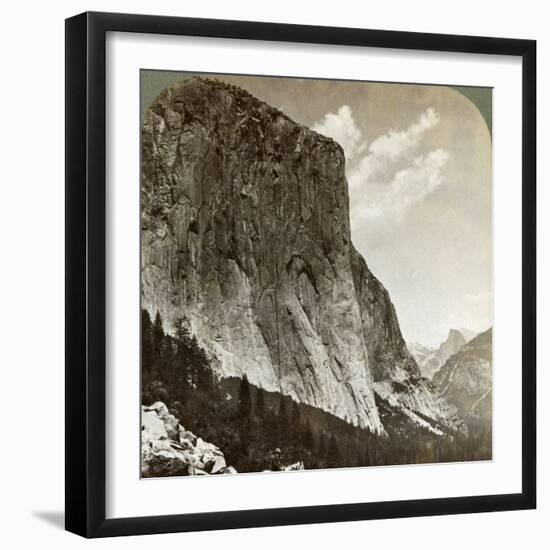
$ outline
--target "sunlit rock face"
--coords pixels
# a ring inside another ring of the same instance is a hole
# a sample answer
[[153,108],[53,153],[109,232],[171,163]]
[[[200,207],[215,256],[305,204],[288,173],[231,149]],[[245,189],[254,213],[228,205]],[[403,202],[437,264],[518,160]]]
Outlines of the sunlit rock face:
[[287,116],[238,88],[213,80],[192,78],[162,92],[145,114],[142,130],[142,304],[153,316],[159,310],[168,331],[177,318],[185,316],[202,346],[210,352],[216,372],[223,377],[247,375],[251,383],[320,408],[379,434],[384,431],[374,397],[374,381],[405,380],[413,387],[421,375],[404,342],[390,297],[351,243],[348,190],[344,169],[344,153],[336,142],[290,120]]
[[464,432],[465,427],[454,406],[449,405],[444,398],[438,396],[431,383],[424,379],[418,365],[409,351],[402,335],[395,310],[387,291],[376,277],[370,272],[365,261],[355,250],[352,254],[352,265],[357,297],[360,305],[364,338],[366,342],[373,379],[375,392],[393,408],[398,410],[413,423],[423,427],[439,435],[450,434],[457,431]]

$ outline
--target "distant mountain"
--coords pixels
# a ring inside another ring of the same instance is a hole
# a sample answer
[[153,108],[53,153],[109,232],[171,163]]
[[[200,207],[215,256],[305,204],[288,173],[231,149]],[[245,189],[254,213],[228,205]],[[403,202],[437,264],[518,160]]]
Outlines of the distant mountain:
[[461,328],[460,331],[464,337],[467,343],[469,342],[478,335],[478,333],[474,331],[470,330],[466,328]]
[[490,433],[492,410],[492,327],[477,336],[463,347],[459,352],[450,357],[434,376],[432,381],[442,397],[457,408],[460,414],[470,426],[475,425],[484,427]]
[[445,342],[443,342],[438,350],[438,357],[444,364],[449,358],[456,353],[465,345],[467,341],[465,337],[461,331],[455,329],[451,329]]
[[431,349],[417,343],[412,343],[408,344],[409,350],[416,360],[422,374],[425,378],[432,379],[434,375],[445,363],[449,358],[456,353],[468,342],[475,336],[474,332],[467,329],[451,329],[448,334],[447,339],[440,345],[438,349]]
[[408,342],[407,346],[410,352],[413,356],[417,362],[419,366],[430,356],[434,354],[437,350],[428,347],[416,342]]

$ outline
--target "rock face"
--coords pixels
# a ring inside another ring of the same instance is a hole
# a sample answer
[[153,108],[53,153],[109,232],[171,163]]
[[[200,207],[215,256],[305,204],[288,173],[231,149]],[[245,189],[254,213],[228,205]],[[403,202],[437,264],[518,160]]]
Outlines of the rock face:
[[377,433],[384,431],[373,395],[378,383],[385,396],[387,385],[397,381],[402,384],[407,408],[421,406],[423,414],[447,418],[454,413],[439,404],[429,387],[418,383],[420,373],[402,338],[395,311],[388,294],[350,242],[348,186],[345,178],[343,149],[335,142],[293,122],[285,115],[242,90],[218,81],[193,78],[164,91],[147,110],[142,129],[142,304],[153,315],[159,310],[169,331],[175,319],[184,315],[201,345],[209,351],[219,376],[247,376],[251,383],[270,391],[278,391]]
[[449,358],[460,350],[473,337],[469,337],[470,331],[467,337],[461,330],[451,329],[446,340],[440,346],[437,350],[430,350],[417,344],[409,345],[409,349],[414,355],[422,374],[425,378],[432,379],[435,374],[445,363]]
[[480,421],[490,427],[492,416],[492,328],[475,337],[472,341],[468,343],[457,353],[449,358],[445,364],[435,375],[433,381],[441,396],[456,407],[463,418],[470,422]]
[[360,306],[363,330],[372,372],[375,392],[393,408],[399,410],[413,422],[437,434],[461,431],[465,428],[454,407],[449,405],[443,398],[437,396],[431,384],[423,378],[418,366],[408,349],[401,332],[396,313],[388,292],[374,275],[370,272],[364,259],[354,248],[352,254],[352,265],[357,298]]
[[177,418],[169,412],[165,404],[160,401],[148,407],[142,406],[142,433],[141,442],[142,446],[141,465],[143,477],[155,477],[237,473],[232,467],[227,467],[224,456],[220,449],[214,445],[206,442],[181,426]]

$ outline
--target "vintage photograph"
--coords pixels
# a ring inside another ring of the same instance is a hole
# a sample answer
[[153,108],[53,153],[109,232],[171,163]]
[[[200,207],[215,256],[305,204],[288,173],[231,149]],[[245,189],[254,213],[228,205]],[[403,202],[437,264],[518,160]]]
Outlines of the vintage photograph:
[[145,478],[492,460],[492,339],[493,317],[492,152],[492,92],[490,88],[142,70],[140,75],[141,121],[141,475]]

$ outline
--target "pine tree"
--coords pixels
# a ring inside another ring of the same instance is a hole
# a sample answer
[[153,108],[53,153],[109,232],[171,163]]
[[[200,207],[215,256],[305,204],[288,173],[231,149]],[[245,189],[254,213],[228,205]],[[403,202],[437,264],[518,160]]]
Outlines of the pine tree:
[[177,394],[180,399],[184,399],[187,395],[190,387],[189,380],[189,370],[190,372],[188,353],[188,343],[190,336],[186,324],[186,319],[184,317],[176,319],[174,323],[174,348],[172,362],[172,380]]
[[238,410],[239,418],[243,420],[250,417],[252,407],[250,387],[246,374],[242,378],[239,389],[238,406]]
[[160,316],[160,311],[157,311],[152,329],[152,345],[153,357],[155,362],[160,360],[162,356],[163,352],[164,344],[164,333],[161,315]]
[[146,309],[142,309],[141,322],[141,349],[142,369],[142,373],[144,377],[144,382],[147,383],[150,381],[153,359],[152,336],[152,325],[149,313]]
[[190,337],[190,333],[187,327],[188,322],[186,316],[178,317],[174,322],[174,335],[177,341],[178,345],[183,345],[189,341]]
[[292,408],[290,426],[290,433],[292,440],[294,444],[298,444],[302,432],[301,427],[301,419],[299,406],[297,402],[293,400],[292,404]]
[[287,409],[287,405],[285,397],[281,396],[279,404],[278,417],[278,442],[281,447],[285,441],[286,443],[289,439],[289,417]]
[[248,457],[249,448],[251,440],[252,425],[251,424],[251,415],[252,405],[250,387],[247,377],[244,375],[239,386],[238,407],[238,422],[240,441],[241,446],[240,451],[244,457]]
[[214,380],[213,373],[210,367],[206,353],[199,344],[195,336],[193,335],[190,340],[190,346],[196,380],[196,386],[208,393],[212,392],[214,384]]
[[310,420],[306,420],[303,431],[302,440],[303,446],[309,451],[313,451],[314,447],[314,438],[309,421]]
[[327,446],[326,439],[324,432],[320,432],[319,437],[316,454],[317,459],[318,467],[326,467],[327,450]]
[[341,461],[340,452],[338,444],[336,437],[332,435],[329,442],[327,459],[329,467],[337,467],[341,465]]
[[264,394],[263,390],[260,389],[257,391],[256,398],[255,413],[258,418],[263,421],[265,417],[265,401]]
[[268,407],[265,412],[265,420],[264,420],[262,432],[268,447],[273,449],[279,445],[279,431],[278,416],[274,410]]

